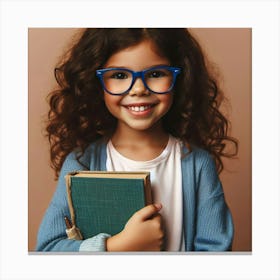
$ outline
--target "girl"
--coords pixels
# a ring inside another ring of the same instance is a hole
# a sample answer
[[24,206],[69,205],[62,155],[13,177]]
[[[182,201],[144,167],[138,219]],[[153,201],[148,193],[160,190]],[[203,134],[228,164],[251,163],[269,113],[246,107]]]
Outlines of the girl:
[[[237,153],[237,141],[227,135],[228,121],[218,110],[222,95],[215,81],[208,72],[200,46],[186,29],[131,29],[127,28],[105,29],[86,29],[78,41],[66,55],[54,73],[60,88],[50,94],[50,107],[47,131],[51,148],[51,162],[58,178],[58,186],[40,227],[37,242],[37,250],[52,251],[220,251],[230,250],[233,236],[233,226],[231,214],[225,202],[223,190],[217,174],[223,169],[221,156],[232,157]],[[67,203],[64,175],[75,170],[151,171],[154,204],[145,207],[134,214],[120,233],[114,236],[102,233],[85,240],[68,240],[65,231],[64,217],[70,215]],[[232,154],[225,152],[226,141],[233,143],[235,149]]]

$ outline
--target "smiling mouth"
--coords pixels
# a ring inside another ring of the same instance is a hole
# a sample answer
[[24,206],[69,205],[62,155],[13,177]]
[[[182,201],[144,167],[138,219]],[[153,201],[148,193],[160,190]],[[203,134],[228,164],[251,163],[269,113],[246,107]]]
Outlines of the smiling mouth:
[[125,106],[128,110],[135,112],[143,112],[148,110],[157,105],[155,104],[133,104]]
[[153,107],[151,106],[130,106],[126,108],[130,109],[129,110],[137,112],[142,112],[147,110]]

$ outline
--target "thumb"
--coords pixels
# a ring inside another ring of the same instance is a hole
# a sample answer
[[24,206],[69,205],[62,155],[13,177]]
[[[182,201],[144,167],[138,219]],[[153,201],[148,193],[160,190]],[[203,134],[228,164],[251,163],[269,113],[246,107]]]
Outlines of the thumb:
[[162,206],[162,204],[160,203],[156,203],[147,206],[141,209],[137,212],[137,214],[140,218],[142,220],[146,220],[150,218],[155,214],[161,210]]

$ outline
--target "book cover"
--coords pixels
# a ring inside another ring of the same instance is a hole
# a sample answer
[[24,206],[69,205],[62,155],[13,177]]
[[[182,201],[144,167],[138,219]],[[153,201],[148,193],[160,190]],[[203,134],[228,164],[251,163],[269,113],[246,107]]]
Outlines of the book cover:
[[66,181],[68,201],[71,217],[72,224],[78,228],[84,240],[100,233],[106,233],[114,235],[122,231],[126,223],[134,213],[152,202],[150,179],[150,172],[123,172],[82,171],[71,173],[65,176]]

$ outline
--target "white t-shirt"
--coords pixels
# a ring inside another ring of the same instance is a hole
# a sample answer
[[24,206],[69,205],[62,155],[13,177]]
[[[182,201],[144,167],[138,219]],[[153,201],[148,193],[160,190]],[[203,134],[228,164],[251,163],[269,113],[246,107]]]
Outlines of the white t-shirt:
[[167,146],[158,157],[148,161],[135,161],[127,158],[120,154],[114,147],[110,140],[107,146],[107,158],[106,167],[108,171],[149,171],[151,174],[151,182],[153,199],[154,203],[158,202],[162,203],[163,207],[160,213],[162,216],[165,227],[166,243],[166,251],[184,251],[183,222],[183,208],[182,183],[181,160],[181,144],[175,137],[170,136]]

